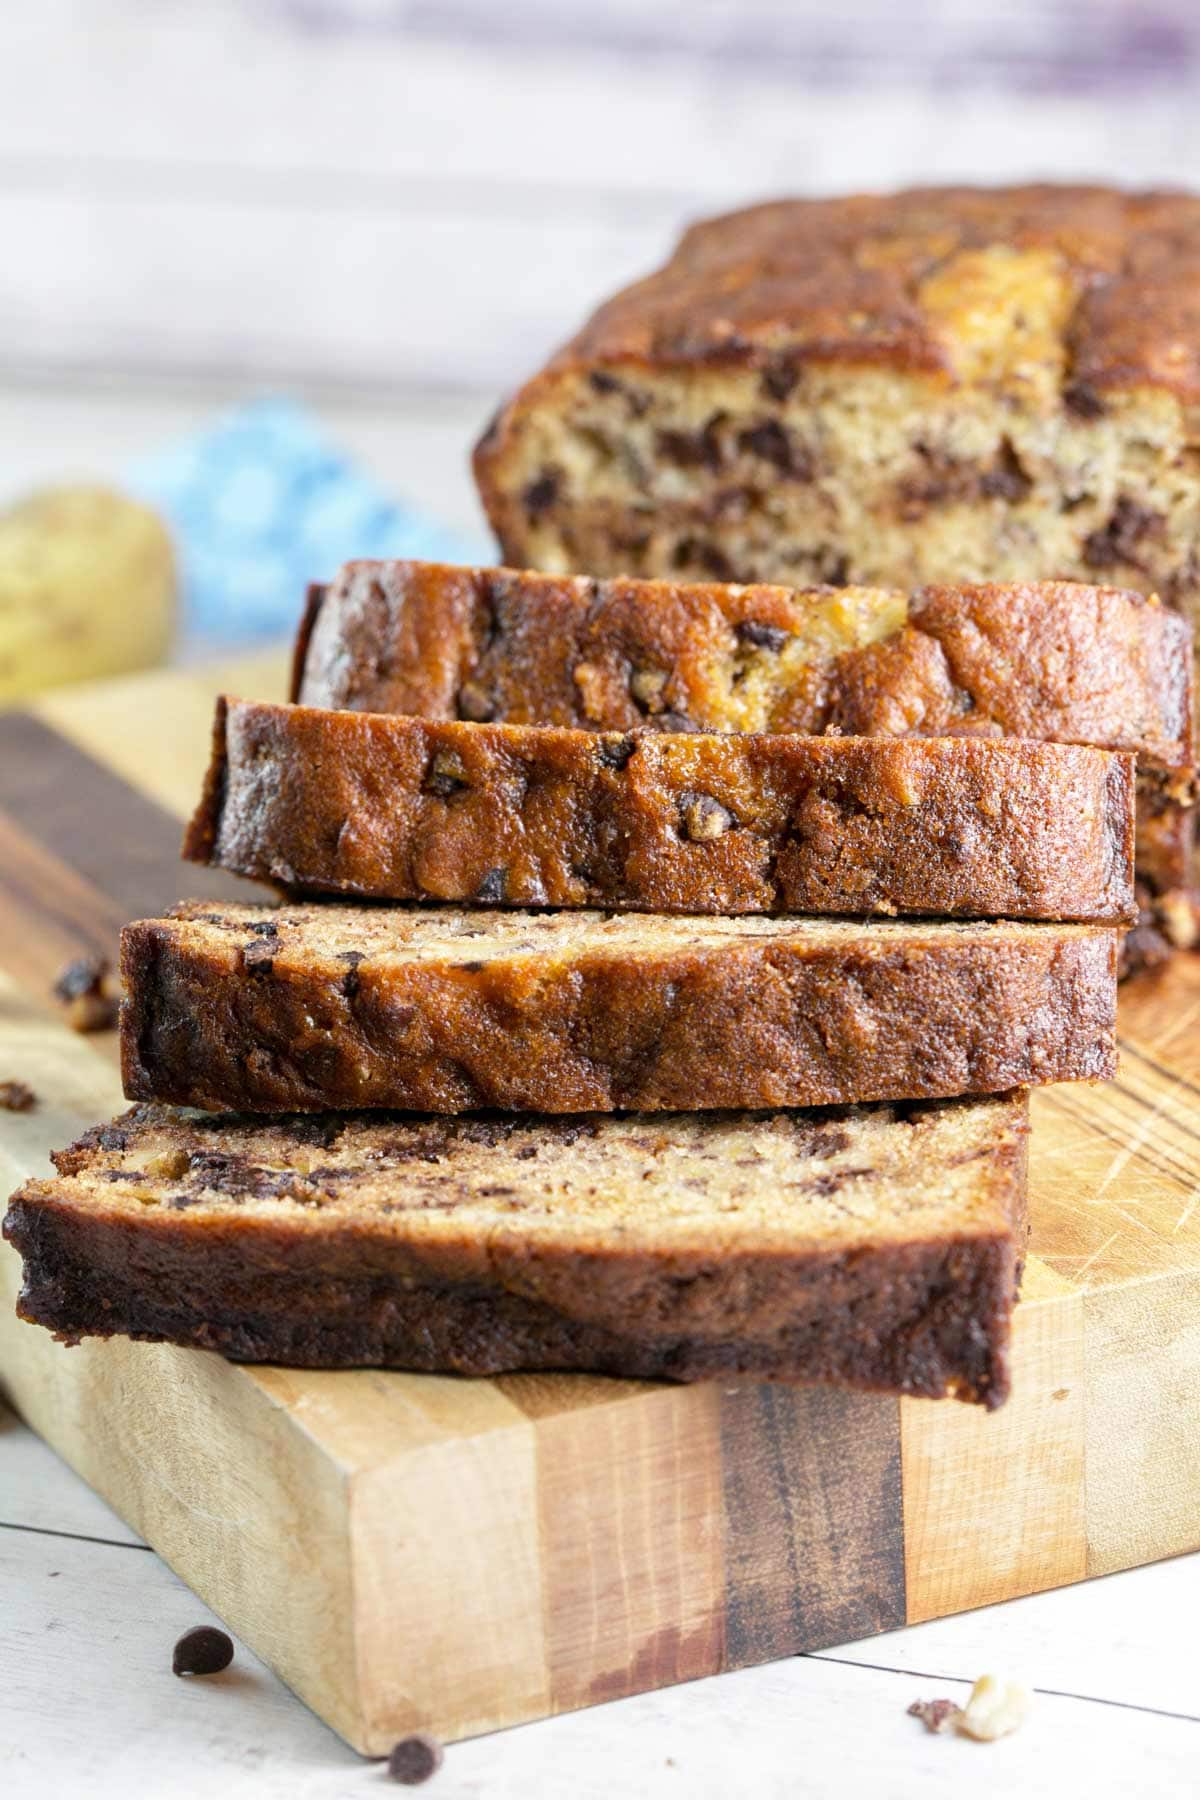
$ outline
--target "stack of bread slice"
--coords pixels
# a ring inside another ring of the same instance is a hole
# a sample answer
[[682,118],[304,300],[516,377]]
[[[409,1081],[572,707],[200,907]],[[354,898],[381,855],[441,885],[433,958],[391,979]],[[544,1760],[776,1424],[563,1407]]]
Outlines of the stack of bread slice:
[[481,1373],[536,1367],[688,1379],[734,1374],[1001,1402],[1007,1393],[1009,1324],[1024,1251],[1026,1088],[1112,1074],[1120,940],[1135,918],[1134,833],[1157,863],[1159,893],[1188,856],[1192,665],[1183,622],[1139,596],[1063,585],[895,593],[584,580],[396,562],[352,565],[308,600],[289,705],[221,700],[212,761],[185,854],[276,885],[280,904],[187,905],[124,933],[123,1059],[132,1112],[90,1133],[13,1198],[5,1229],[26,1259],[21,1313],[68,1340],[113,1332],[208,1347],[241,1359]]

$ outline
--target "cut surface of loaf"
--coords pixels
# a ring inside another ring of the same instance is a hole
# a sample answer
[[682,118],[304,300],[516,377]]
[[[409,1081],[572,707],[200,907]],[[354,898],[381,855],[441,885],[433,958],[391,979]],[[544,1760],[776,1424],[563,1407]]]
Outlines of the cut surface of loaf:
[[57,1178],[30,1182],[11,1199],[4,1232],[25,1260],[19,1312],[69,1342],[117,1333],[214,1349],[238,1359],[327,1368],[370,1365],[479,1375],[519,1369],[575,1369],[682,1380],[743,1375],[1001,1403],[1008,1390],[1009,1319],[1024,1250],[1026,1102],[1020,1098],[808,1113],[527,1120],[321,1116],[297,1120],[214,1119],[141,1106],[56,1156]]
[[1062,578],[1111,580],[1162,596],[1195,618],[1200,597],[1200,476],[1193,451],[1200,394],[1200,342],[1195,299],[1200,268],[1200,198],[1185,194],[1037,185],[994,189],[951,188],[768,203],[694,225],[662,270],[613,297],[499,415],[475,453],[480,490],[507,562],[555,571],[893,585]]
[[719,914],[785,911],[1129,920],[1133,915],[1133,758],[1128,753],[1020,740],[835,738],[775,734],[609,733],[410,718],[223,699],[218,703],[212,761],[201,804],[185,839],[185,855],[302,893]]
[[1105,1077],[1115,1072],[1116,932],[1101,926],[658,916],[333,906],[225,907],[194,901],[168,917],[134,923],[123,933],[123,1072],[128,1096],[216,1109],[276,1112],[383,1107],[447,1113],[493,1108],[550,1113],[817,1105],[991,1092],[1056,1080]]
[[1015,736],[1137,751],[1137,872],[1143,916],[1131,947],[1146,960],[1169,941],[1186,948],[1197,935],[1191,896],[1194,822],[1192,633],[1182,616],[1137,592],[1058,582],[930,588],[911,595],[888,589],[811,590],[615,577],[607,580],[398,560],[349,562],[327,588],[313,588],[298,643],[291,697],[302,704],[425,717],[611,730],[787,731],[860,735]]

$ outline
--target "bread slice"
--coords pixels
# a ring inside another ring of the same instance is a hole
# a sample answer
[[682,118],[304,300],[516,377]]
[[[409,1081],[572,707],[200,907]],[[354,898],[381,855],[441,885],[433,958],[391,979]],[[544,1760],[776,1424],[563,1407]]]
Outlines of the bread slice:
[[4,1232],[26,1261],[19,1313],[68,1342],[116,1333],[213,1349],[239,1359],[326,1368],[369,1365],[478,1374],[520,1369],[574,1369],[678,1379],[750,1376],[1001,1403],[1007,1393],[1009,1321],[1024,1245],[1026,1104],[1020,1096],[965,1103],[808,1113],[526,1120],[320,1116],[296,1121],[216,1120],[141,1106],[56,1156],[57,1179],[30,1181],[11,1201]]
[[1116,931],[1100,926],[655,916],[310,906],[214,908],[196,901],[167,918],[132,923],[123,936],[123,1070],[127,1095],[216,1109],[277,1112],[382,1106],[447,1114],[487,1107],[548,1113],[793,1106],[995,1092],[1029,1084],[1110,1075],[1115,1071]]
[[893,589],[799,590],[777,586],[585,577],[398,560],[348,562],[329,586],[312,588],[299,637],[290,698],[302,705],[424,717],[625,731],[636,728],[861,735],[1012,736],[1134,751],[1162,769],[1191,765],[1193,734],[1192,637],[1181,616],[1135,592],[1058,582],[929,588],[910,595]]
[[587,733],[558,728],[445,722],[227,700],[218,703],[212,762],[204,795],[185,842],[186,856],[299,891],[390,898],[621,908],[714,914],[784,911],[1128,920],[1133,916],[1133,758],[1125,753],[1020,740],[819,738],[787,734]]
[[664,269],[608,300],[570,343],[504,407],[476,451],[477,480],[506,561],[553,572],[912,586],[968,580],[1105,579],[1161,595],[1200,619],[1200,471],[1193,451],[1200,340],[1191,325],[1200,248],[1200,198],[1188,194],[1039,185],[995,189],[943,188],[763,204],[692,226]]
[[614,577],[607,580],[407,561],[347,563],[330,586],[312,588],[298,641],[291,698],[303,704],[425,717],[612,730],[788,731],[869,735],[1013,736],[1137,751],[1137,865],[1140,925],[1130,944],[1142,962],[1195,941],[1192,633],[1183,617],[1137,592],[1059,582],[929,588],[910,595],[887,589],[812,590]]

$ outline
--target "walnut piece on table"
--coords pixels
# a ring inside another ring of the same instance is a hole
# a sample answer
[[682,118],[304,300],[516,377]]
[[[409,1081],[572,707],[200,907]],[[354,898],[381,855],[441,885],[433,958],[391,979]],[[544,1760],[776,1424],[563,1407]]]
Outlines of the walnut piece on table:
[[952,1731],[979,1741],[992,1741],[1017,1729],[1027,1716],[1031,1702],[1031,1692],[1022,1684],[1001,1676],[986,1674],[976,1680],[965,1708],[946,1698],[928,1701],[916,1700],[907,1709],[909,1714],[920,1719],[931,1733],[944,1734]]
[[995,1675],[985,1674],[976,1681],[966,1707],[957,1723],[958,1731],[979,1741],[991,1741],[1016,1730],[1028,1714],[1031,1702],[1030,1691],[1020,1683]]

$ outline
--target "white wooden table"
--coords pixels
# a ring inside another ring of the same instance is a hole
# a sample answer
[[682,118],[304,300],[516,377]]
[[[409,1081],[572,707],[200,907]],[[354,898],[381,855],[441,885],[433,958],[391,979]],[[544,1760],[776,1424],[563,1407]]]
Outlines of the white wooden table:
[[[654,1693],[451,1747],[428,1793],[450,1800],[614,1800],[722,1800],[745,1794],[768,1800],[964,1800],[1062,1800],[1063,1795],[1185,1797],[1200,1793],[1200,1667],[1195,1650],[1195,1621],[1200,1612],[1200,1556],[1193,1556],[824,1652]],[[330,1733],[251,1653],[240,1646],[230,1671],[206,1680],[174,1678],[170,1658],[176,1637],[213,1616],[33,1434],[0,1408],[0,1793],[8,1800],[39,1800],[76,1793],[103,1800],[340,1800],[395,1789]],[[1034,1710],[1017,1735],[990,1745],[931,1735],[905,1712],[913,1698],[962,1697],[972,1677],[986,1670],[1013,1672],[1035,1688]]]

